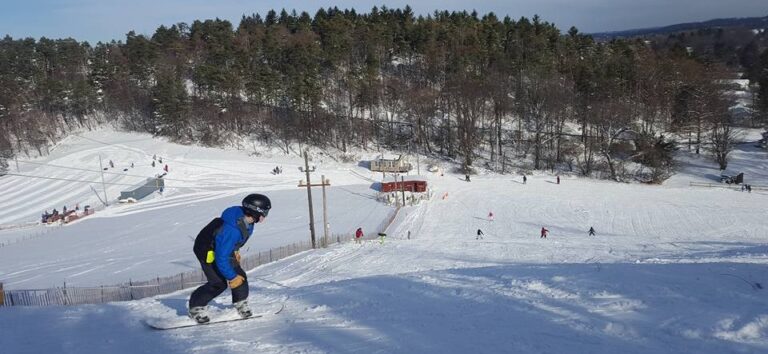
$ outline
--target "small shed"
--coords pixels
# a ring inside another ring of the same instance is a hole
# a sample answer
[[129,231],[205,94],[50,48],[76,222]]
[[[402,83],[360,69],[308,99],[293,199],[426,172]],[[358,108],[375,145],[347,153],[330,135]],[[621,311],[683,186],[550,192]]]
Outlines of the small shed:
[[427,182],[422,180],[405,180],[407,181],[389,182],[383,182],[381,185],[381,192],[394,192],[403,190],[411,192],[427,192]]
[[137,185],[126,191],[122,191],[119,200],[131,200],[129,199],[139,200],[149,195],[158,190],[164,189],[164,180],[161,178],[147,178],[145,182]]
[[401,155],[396,159],[386,159],[382,158],[370,161],[370,167],[371,171],[380,172],[397,172],[399,173],[406,172],[412,169],[412,165]]

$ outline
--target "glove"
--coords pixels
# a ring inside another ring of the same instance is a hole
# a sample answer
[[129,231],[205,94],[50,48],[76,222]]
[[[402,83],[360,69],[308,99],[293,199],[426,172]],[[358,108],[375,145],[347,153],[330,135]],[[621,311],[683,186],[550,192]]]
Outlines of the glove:
[[235,261],[236,260],[239,265],[241,260],[241,256],[239,252],[239,251],[235,251],[234,253],[235,257]]
[[232,289],[234,289],[240,286],[244,283],[245,279],[245,278],[240,275],[238,275],[233,279],[228,281],[229,287]]

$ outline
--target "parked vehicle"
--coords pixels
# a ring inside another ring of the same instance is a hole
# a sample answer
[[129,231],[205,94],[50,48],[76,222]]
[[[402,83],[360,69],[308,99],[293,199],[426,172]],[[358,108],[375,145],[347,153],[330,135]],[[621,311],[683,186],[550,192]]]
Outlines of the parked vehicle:
[[739,184],[743,183],[744,175],[743,173],[740,173],[736,175],[735,176],[726,174],[722,174],[720,178],[720,182],[722,183],[731,184]]

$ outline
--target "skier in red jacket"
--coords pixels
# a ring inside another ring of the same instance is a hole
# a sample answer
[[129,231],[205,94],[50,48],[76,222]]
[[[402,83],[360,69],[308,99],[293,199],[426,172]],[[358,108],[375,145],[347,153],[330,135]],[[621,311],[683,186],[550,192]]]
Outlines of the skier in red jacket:
[[364,235],[362,229],[363,228],[358,228],[355,233],[355,242],[357,243],[361,243],[362,238]]
[[549,230],[543,227],[542,226],[541,233],[540,239],[541,238],[547,238],[547,233],[548,235]]

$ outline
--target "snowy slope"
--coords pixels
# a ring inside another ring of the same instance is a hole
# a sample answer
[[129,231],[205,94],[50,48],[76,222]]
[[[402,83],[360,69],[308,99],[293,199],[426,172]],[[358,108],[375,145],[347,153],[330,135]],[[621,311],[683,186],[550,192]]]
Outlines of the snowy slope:
[[[289,189],[295,188],[299,180],[306,177],[297,169],[305,162],[295,155],[288,156],[274,149],[258,147],[260,156],[250,156],[254,147],[242,150],[226,150],[173,144],[147,134],[130,134],[101,129],[67,137],[53,148],[50,155],[35,159],[19,159],[17,172],[15,163],[11,163],[10,173],[25,176],[3,176],[0,181],[0,226],[16,224],[39,220],[43,211],[57,208],[60,212],[65,204],[71,209],[77,204],[102,207],[99,198],[103,198],[100,158],[107,169],[104,173],[108,201],[114,204],[121,191],[142,183],[149,177],[162,173],[165,165],[169,165],[169,172],[166,177],[166,195],[187,194],[198,192],[213,192],[237,195],[257,189],[262,190]],[[353,166],[338,168],[335,162],[314,152],[316,159],[310,163],[319,167],[315,177],[319,180],[319,174],[324,172],[335,185],[361,184],[368,182],[348,172],[352,169],[365,176],[370,175],[369,171]],[[274,175],[270,171],[276,166],[282,166],[284,174]],[[158,157],[155,167],[151,166],[154,155]],[[114,164],[115,168],[108,168],[110,159]],[[90,182],[91,183],[74,182],[69,180]]]
[[[309,239],[306,189],[297,187],[299,180],[306,177],[297,169],[300,158],[283,156],[252,158],[244,152],[188,147],[165,143],[144,135],[97,131],[78,137],[70,137],[57,147],[47,161],[37,162],[24,174],[72,179],[98,178],[100,174],[61,168],[98,162],[99,155],[112,157],[112,161],[134,161],[126,156],[144,159],[147,168],[137,166],[129,173],[153,175],[150,165],[155,150],[170,167],[164,193],[151,196],[135,204],[113,204],[106,208],[99,208],[97,213],[65,226],[38,225],[33,227],[12,228],[0,231],[0,243],[8,244],[0,249],[0,278],[6,289],[31,289],[58,286],[87,286],[110,285],[132,280],[142,280],[185,272],[199,267],[191,253],[192,244],[199,230],[228,206],[237,205],[247,193],[262,192],[271,196],[274,208],[266,223],[256,227],[254,240],[242,251],[246,255]],[[329,234],[351,235],[358,226],[368,230],[377,227],[394,209],[375,201],[368,172],[355,166],[340,168],[317,157],[315,179],[323,172],[333,185],[328,191]],[[5,220],[29,221],[29,213],[40,213],[49,200],[81,200],[81,206],[98,201],[88,185],[66,181],[5,176],[0,179],[0,202]],[[314,195],[317,237],[322,236],[322,200],[320,190],[316,188]],[[114,175],[112,179],[118,183],[128,182],[138,177]],[[117,196],[122,185],[108,186],[108,195]],[[283,166],[283,173],[277,176],[268,172],[277,165]],[[94,141],[114,141],[110,145]]]
[[[141,321],[149,318],[183,316],[190,289],[152,299],[101,305],[69,307],[0,309],[0,323],[14,323],[0,331],[0,343],[14,353],[191,353],[511,353],[763,353],[768,351],[768,213],[764,207],[768,198],[763,192],[743,193],[731,190],[687,187],[682,179],[664,186],[631,185],[564,177],[558,186],[549,175],[530,176],[525,186],[515,176],[481,175],[468,184],[455,175],[429,177],[435,196],[431,201],[401,211],[384,244],[369,240],[362,245],[350,243],[299,254],[249,272],[252,308],[257,309],[279,301],[287,303],[284,313],[262,319],[162,332],[148,329]],[[108,210],[103,217],[77,223],[84,234],[115,223],[132,225],[139,214],[148,228],[161,229],[186,205],[179,200],[166,208],[139,205]],[[0,261],[14,253],[22,254],[14,262],[2,263],[0,280],[19,269],[16,264],[38,252],[51,257],[46,235],[17,243],[25,248],[0,247]],[[369,193],[365,184],[333,198],[343,203],[332,209],[331,218],[353,220],[388,209],[358,211],[369,204],[351,204]],[[224,197],[205,197],[205,190],[177,194],[178,198],[193,197],[197,206],[212,204],[211,211],[236,200],[237,192]],[[302,213],[278,215],[263,227],[286,228],[297,218],[296,225],[307,225]],[[285,205],[302,199],[286,181],[285,188],[272,191]],[[757,152],[735,153],[747,165],[759,166],[765,156]],[[230,298],[225,292],[212,306],[225,311]],[[340,163],[332,174],[358,180]],[[548,239],[538,238],[542,225],[552,231]],[[69,234],[75,245],[89,245],[89,241]],[[160,263],[167,255],[157,254],[146,259]],[[482,241],[474,239],[478,227],[487,235]],[[590,225],[597,229],[597,237],[586,236]],[[178,254],[179,259],[193,260],[190,255]],[[496,216],[492,222],[486,218],[490,211]],[[254,247],[262,240],[254,239],[248,244]],[[119,252],[130,256],[130,247]],[[110,243],[122,248],[118,239]],[[755,178],[754,184],[768,184]],[[693,177],[698,171],[686,170]]]

